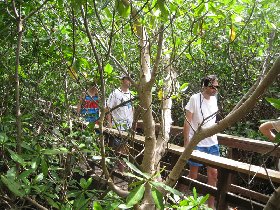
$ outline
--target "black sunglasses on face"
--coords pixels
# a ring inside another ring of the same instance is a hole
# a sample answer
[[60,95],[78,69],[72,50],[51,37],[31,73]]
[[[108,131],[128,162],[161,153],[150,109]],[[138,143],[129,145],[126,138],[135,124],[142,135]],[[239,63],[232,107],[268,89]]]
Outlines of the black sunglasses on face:
[[217,86],[211,85],[212,86],[208,86],[212,89],[213,89],[217,90],[219,88],[218,84]]

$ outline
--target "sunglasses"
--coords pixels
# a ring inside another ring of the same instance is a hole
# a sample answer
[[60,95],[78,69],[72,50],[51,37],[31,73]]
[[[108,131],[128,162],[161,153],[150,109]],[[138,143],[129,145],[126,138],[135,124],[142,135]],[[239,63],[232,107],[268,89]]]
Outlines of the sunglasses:
[[220,86],[209,85],[211,86],[208,86],[212,89],[213,89],[217,90]]

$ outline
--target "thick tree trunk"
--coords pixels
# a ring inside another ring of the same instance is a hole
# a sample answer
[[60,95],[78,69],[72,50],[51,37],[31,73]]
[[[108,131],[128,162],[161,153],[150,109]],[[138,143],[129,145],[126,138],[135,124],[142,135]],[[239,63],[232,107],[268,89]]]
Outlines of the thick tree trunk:
[[162,128],[157,138],[156,153],[155,158],[155,162],[159,167],[159,162],[164,154],[167,147],[167,144],[169,140],[170,136],[170,132],[172,121],[171,111],[172,105],[172,97],[171,99],[172,93],[172,80],[173,82],[175,78],[174,76],[174,72],[172,72],[172,67],[168,64],[169,65],[166,69],[164,82],[163,87],[162,109],[161,124]]
[[278,187],[272,195],[266,205],[264,209],[265,210],[280,210],[280,187]]
[[17,29],[18,36],[16,53],[16,57],[15,74],[15,87],[16,95],[15,93],[16,103],[16,119],[17,137],[17,147],[16,147],[18,155],[19,154],[21,154],[22,150],[21,146],[22,138],[22,125],[21,120],[20,101],[20,86],[19,77],[20,55],[21,45],[22,41],[23,29],[23,21],[21,18],[21,16],[19,16],[17,20],[18,21],[17,24],[18,24]]
[[[141,165],[143,172],[151,174],[155,171],[154,164],[155,166],[155,149],[156,143],[155,128],[155,124],[152,113],[152,93],[151,88],[147,85],[151,79],[150,59],[149,48],[149,42],[148,37],[144,28],[139,26],[138,32],[140,39],[141,61],[141,67],[140,84],[138,92],[140,100],[141,114],[143,120],[144,126],[145,143],[145,147],[142,164]],[[145,193],[144,198],[140,207],[140,209],[153,209],[154,203],[151,195],[151,191],[150,187],[145,186]]]
[[140,83],[139,90],[140,106],[143,112],[141,113],[144,125],[145,144],[145,148],[143,160],[142,165],[141,165],[144,172],[149,174],[153,173],[154,169],[154,152],[156,143],[155,128],[155,124],[152,113],[152,93],[151,89],[147,84],[151,78],[150,60],[149,49],[149,41],[145,30],[142,26],[138,32],[141,36],[140,42],[141,58],[141,68]]

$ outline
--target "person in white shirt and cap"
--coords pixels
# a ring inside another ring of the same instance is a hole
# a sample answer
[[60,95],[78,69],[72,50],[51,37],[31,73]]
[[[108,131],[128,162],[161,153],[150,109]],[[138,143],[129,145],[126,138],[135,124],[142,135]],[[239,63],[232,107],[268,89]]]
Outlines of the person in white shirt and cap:
[[[133,96],[129,89],[131,85],[131,83],[128,75],[121,75],[120,80],[121,78],[121,83],[120,87],[114,90],[109,96],[107,103],[107,107],[110,112],[107,116],[108,124],[109,127],[117,129],[121,131],[131,132],[130,131],[132,127],[133,119],[133,111],[134,113],[132,102]],[[122,139],[116,138],[115,138],[113,142],[113,147],[115,147],[116,152],[122,153],[123,154],[127,154],[127,148],[124,141]],[[120,172],[124,172],[125,167],[123,162],[119,161],[118,167]],[[121,105],[119,104],[124,104],[119,107],[115,109],[113,108],[115,107]]]
[[131,85],[131,83],[128,76],[127,75],[123,75],[120,77],[121,81],[121,86],[113,91],[110,95],[107,102],[107,106],[110,110],[117,106],[121,104],[123,104],[123,105],[113,110],[107,117],[109,125],[109,127],[112,127],[117,129],[121,131],[129,131],[130,128],[131,130],[133,119],[133,109],[132,102],[133,96],[130,91],[129,89]]

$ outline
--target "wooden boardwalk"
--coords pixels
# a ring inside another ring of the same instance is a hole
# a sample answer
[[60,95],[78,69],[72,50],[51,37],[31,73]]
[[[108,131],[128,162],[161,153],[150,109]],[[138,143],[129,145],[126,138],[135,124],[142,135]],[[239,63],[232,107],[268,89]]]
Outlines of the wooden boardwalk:
[[[254,165],[248,163],[240,162],[229,157],[220,157],[214,156],[197,151],[192,152],[191,159],[204,164],[213,166],[219,170],[219,178],[217,187],[208,186],[207,184],[203,183],[205,178],[201,174],[202,179],[195,180],[191,180],[184,176],[179,179],[179,182],[196,187],[200,193],[204,194],[209,193],[214,196],[215,196],[218,203],[218,209],[222,210],[227,209],[228,203],[232,206],[239,206],[245,209],[255,209],[253,210],[263,209],[265,204],[268,200],[270,195],[266,195],[255,191],[244,188],[244,186],[237,186],[232,177],[242,174],[249,179],[258,179],[265,183],[274,183],[276,187],[280,185],[280,172],[271,169],[267,169],[260,166]],[[249,151],[259,152],[261,155],[273,150],[270,155],[279,157],[280,151],[279,147],[275,149],[273,144],[269,142],[257,141],[251,139],[241,138],[223,134],[218,135],[219,142],[231,149],[242,149]],[[142,135],[134,135],[133,141],[126,132],[120,132],[114,129],[106,129],[105,134],[113,136],[117,136],[133,142],[135,147],[138,147],[140,152],[143,147],[145,139]],[[184,148],[173,144],[169,144],[167,150],[172,161],[168,163],[161,163],[166,164],[170,166],[170,169],[184,149]],[[178,133],[182,132],[182,128],[176,127],[170,132],[174,135],[178,135]],[[232,155],[234,151],[230,155],[236,158],[236,154]]]

